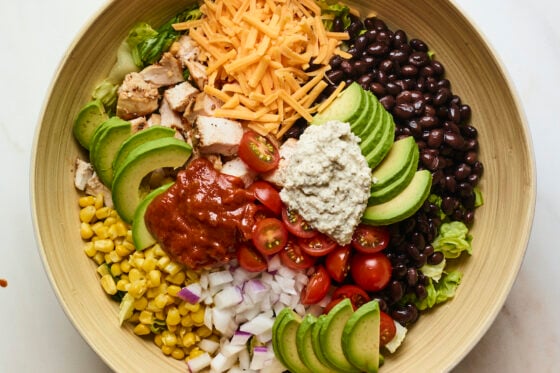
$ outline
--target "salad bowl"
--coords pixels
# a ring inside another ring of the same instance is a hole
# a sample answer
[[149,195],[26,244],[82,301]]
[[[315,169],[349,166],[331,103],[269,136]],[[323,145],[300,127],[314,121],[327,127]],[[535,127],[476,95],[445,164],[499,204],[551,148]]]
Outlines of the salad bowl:
[[[392,28],[405,30],[408,34],[426,41],[438,59],[445,64],[447,78],[452,82],[453,88],[472,109],[472,121],[479,133],[480,158],[484,165],[484,174],[480,186],[485,204],[478,209],[472,232],[473,255],[453,263],[463,274],[462,281],[454,298],[422,315],[421,319],[409,330],[406,341],[397,352],[385,361],[381,372],[437,372],[450,370],[472,349],[491,325],[505,301],[522,263],[530,233],[535,203],[535,170],[531,140],[522,110],[505,70],[482,35],[453,2],[445,0],[422,2],[383,0],[375,1],[344,1],[365,16],[375,13]],[[94,351],[115,371],[186,371],[184,362],[165,357],[152,342],[135,336],[128,326],[120,326],[118,320],[118,303],[111,301],[100,286],[96,266],[83,252],[83,242],[80,237],[77,200],[79,195],[73,184],[74,160],[86,155],[72,136],[73,121],[81,106],[90,99],[91,90],[108,74],[115,59],[115,53],[126,34],[139,21],[159,25],[189,5],[189,0],[114,0],[106,4],[81,31],[63,58],[46,99],[35,137],[31,174],[33,218],[40,252],[51,283],[67,316]]]

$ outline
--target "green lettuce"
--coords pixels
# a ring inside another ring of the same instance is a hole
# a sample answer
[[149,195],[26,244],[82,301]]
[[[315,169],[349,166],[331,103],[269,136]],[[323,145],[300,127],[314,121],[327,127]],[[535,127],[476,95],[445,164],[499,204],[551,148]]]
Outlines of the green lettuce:
[[467,252],[470,256],[472,253],[472,245],[471,247],[472,236],[469,235],[467,226],[463,222],[457,221],[452,221],[441,225],[438,235],[434,240],[432,244],[435,250],[443,253],[446,258],[450,259],[459,257],[463,251]]
[[412,302],[420,310],[425,310],[431,308],[436,305],[444,302],[453,297],[460,282],[462,277],[462,273],[458,271],[453,271],[444,275],[438,282],[431,279],[426,287],[427,292],[427,296],[421,300],[417,298],[415,294],[409,294],[403,298],[402,302],[405,303]]
[[428,277],[437,282],[442,277],[446,262],[445,257],[440,263],[435,265],[427,264],[423,265],[420,269],[423,274]]
[[322,17],[324,26],[328,31],[332,30],[335,18],[340,18],[342,20],[344,29],[346,29],[351,23],[349,8],[347,6],[340,4],[336,1],[328,0],[319,0],[315,2],[317,3],[321,9]]

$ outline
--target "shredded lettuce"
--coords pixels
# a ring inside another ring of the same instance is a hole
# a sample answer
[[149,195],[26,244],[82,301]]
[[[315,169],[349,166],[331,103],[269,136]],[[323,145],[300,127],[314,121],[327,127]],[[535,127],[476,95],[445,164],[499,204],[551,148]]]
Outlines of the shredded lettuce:
[[103,105],[108,115],[112,115],[115,113],[117,98],[118,84],[111,83],[108,79],[104,79],[94,90],[92,96],[94,100],[99,100]]
[[316,2],[321,9],[322,13],[323,24],[327,30],[331,31],[334,23],[334,19],[339,18],[342,20],[344,28],[345,30],[351,23],[349,8],[347,6],[340,4],[336,1],[330,0],[317,0]]
[[462,277],[462,273],[456,270],[446,274],[437,282],[431,279],[426,287],[427,292],[427,296],[421,300],[417,298],[415,294],[411,293],[407,295],[400,301],[404,303],[412,302],[420,310],[425,310],[431,308],[436,305],[444,302],[453,297],[460,282]]
[[440,228],[438,236],[434,240],[432,244],[435,250],[443,253],[446,259],[450,259],[459,257],[463,251],[467,252],[470,256],[472,253],[472,248],[471,244],[472,238],[467,227],[463,222],[457,221],[453,221],[451,222],[443,223]]

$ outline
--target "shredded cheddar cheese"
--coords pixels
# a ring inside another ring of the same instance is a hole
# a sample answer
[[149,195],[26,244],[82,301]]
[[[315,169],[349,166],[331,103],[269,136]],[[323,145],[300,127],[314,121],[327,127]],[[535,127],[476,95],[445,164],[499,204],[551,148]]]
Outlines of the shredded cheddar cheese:
[[[311,106],[327,85],[323,80],[325,72],[330,68],[328,63],[332,55],[345,53],[338,48],[341,41],[349,39],[347,33],[330,32],[324,28],[321,16],[321,10],[314,0],[205,0],[200,9],[204,15],[202,19],[172,25],[177,30],[188,30],[191,37],[201,48],[201,59],[207,63],[208,84],[204,89],[205,93],[222,101],[222,107],[215,110],[214,115],[242,121],[250,128],[263,135],[271,134],[281,137],[298,118],[305,118],[308,122],[319,108]],[[316,67],[309,72],[312,63]],[[339,93],[342,86],[334,92]],[[329,99],[334,99],[334,93]]]

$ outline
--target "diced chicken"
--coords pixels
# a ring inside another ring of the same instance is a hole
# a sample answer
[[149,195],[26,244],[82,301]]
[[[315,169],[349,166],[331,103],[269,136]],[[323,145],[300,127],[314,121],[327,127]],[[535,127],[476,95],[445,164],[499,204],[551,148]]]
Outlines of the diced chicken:
[[225,163],[224,163],[221,171],[222,173],[238,177],[242,179],[246,188],[253,183],[256,177],[257,173],[249,168],[249,166],[238,157],[237,157]]
[[85,190],[88,180],[92,178],[94,171],[93,166],[89,163],[78,158],[77,158],[75,162],[75,172],[74,183],[76,188],[81,191]]
[[110,189],[103,184],[99,179],[95,173],[88,181],[85,188],[85,193],[89,195],[96,196],[102,193],[104,200],[105,206],[109,207],[113,207],[112,195]]
[[240,122],[222,118],[203,116],[198,116],[196,122],[196,128],[198,132],[198,143],[201,154],[216,153],[229,156],[237,153],[239,144],[243,135],[243,128]]
[[174,43],[171,49],[176,57],[182,62],[184,67],[188,61],[191,61],[196,59],[200,53],[200,49],[198,45],[191,37],[187,35],[183,35]]
[[222,106],[221,101],[203,92],[197,95],[194,104],[191,109],[184,112],[184,116],[190,123],[194,123],[196,121],[196,117],[200,115],[205,116],[212,116],[215,110]]
[[196,61],[190,60],[186,62],[186,67],[188,68],[190,76],[200,90],[202,90],[207,83],[208,79],[206,72],[206,66]]
[[183,126],[182,119],[181,115],[173,110],[165,98],[161,100],[161,105],[159,111],[161,118],[160,125],[173,128],[182,128]]
[[184,81],[183,72],[181,62],[174,57],[170,52],[165,52],[158,63],[149,66],[143,69],[140,74],[144,80],[153,84],[159,87],[173,85],[178,83]]
[[158,101],[159,95],[157,87],[145,81],[139,73],[132,73],[127,74],[122,84],[118,89],[117,112],[118,116],[126,120],[148,115],[155,111],[158,107]]
[[194,101],[199,91],[188,82],[183,82],[173,87],[168,89],[164,92],[164,96],[167,101],[172,109],[178,112],[184,112],[187,107]]
[[222,159],[220,155],[214,154],[206,154],[208,155],[204,155],[203,157],[209,160],[213,165],[216,170],[221,171],[223,167]]
[[150,127],[156,125],[161,125],[161,115],[157,113],[153,113],[148,119],[147,121],[148,127]]
[[296,148],[298,141],[294,138],[289,138],[279,147],[279,151],[280,159],[278,165],[276,169],[267,173],[263,175],[263,179],[274,184],[278,186],[284,186],[284,172],[289,162],[289,159],[294,152]]
[[138,132],[148,127],[148,123],[146,119],[146,117],[139,117],[130,120],[131,128],[131,132],[134,133]]

